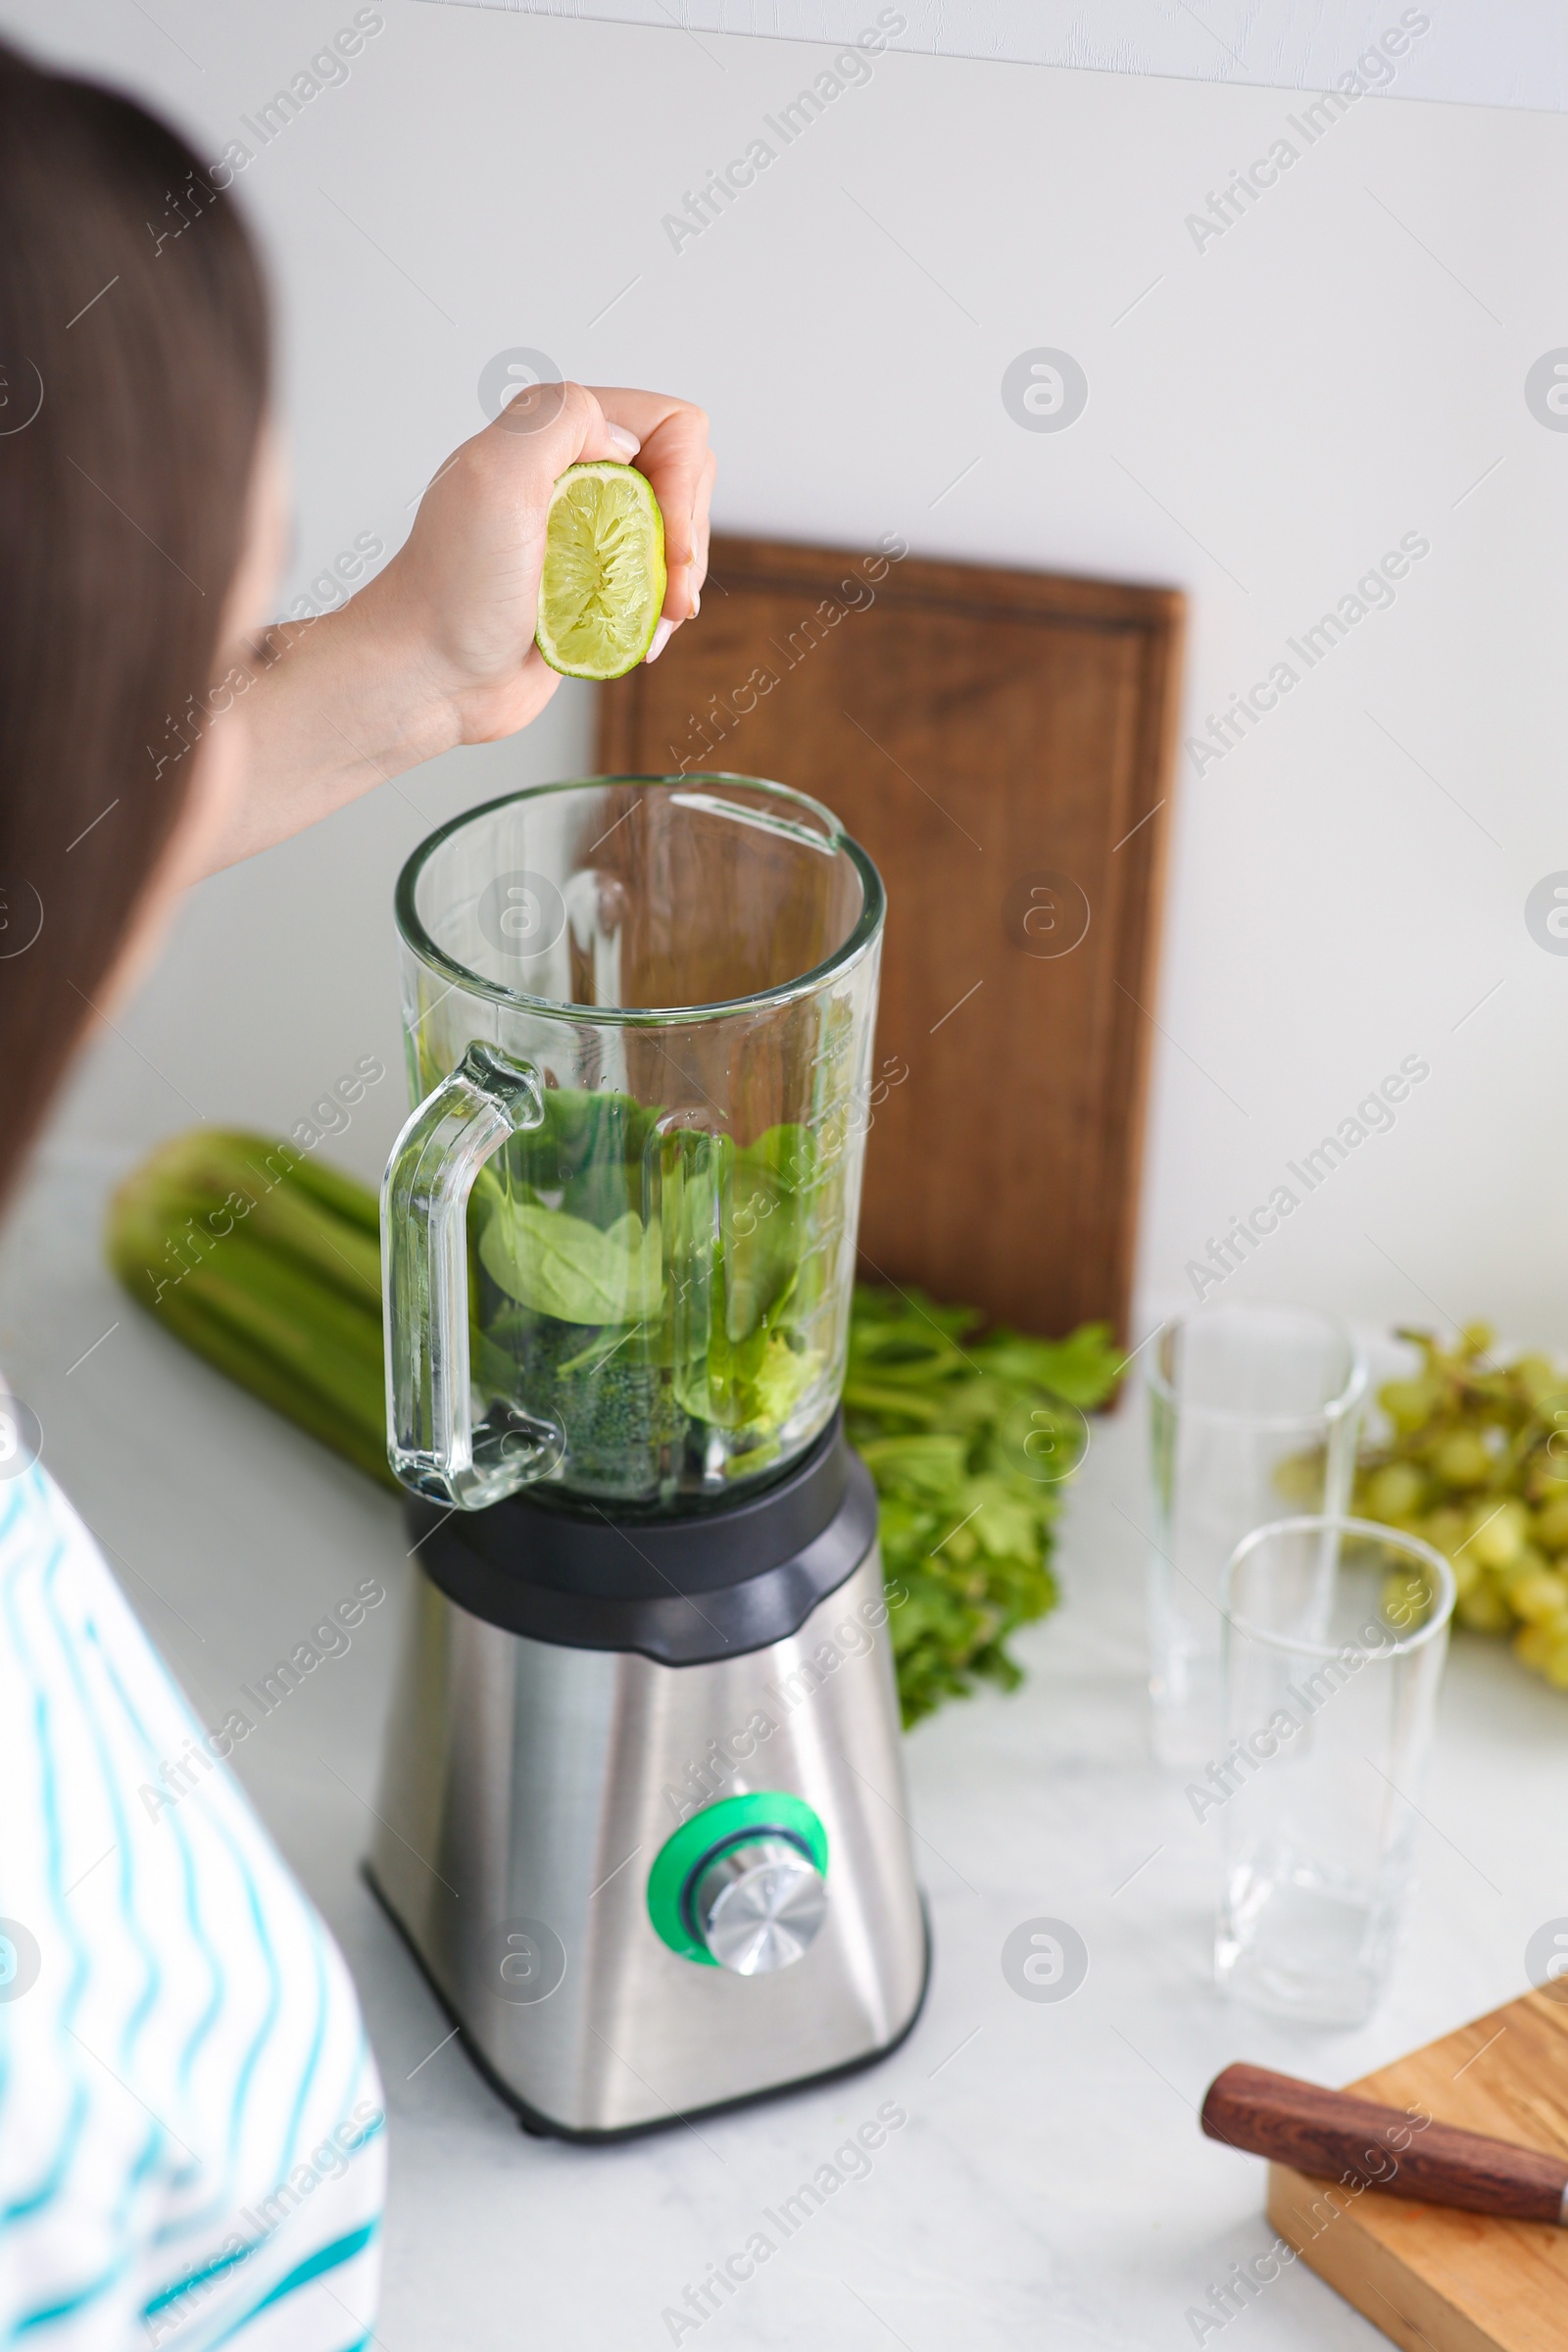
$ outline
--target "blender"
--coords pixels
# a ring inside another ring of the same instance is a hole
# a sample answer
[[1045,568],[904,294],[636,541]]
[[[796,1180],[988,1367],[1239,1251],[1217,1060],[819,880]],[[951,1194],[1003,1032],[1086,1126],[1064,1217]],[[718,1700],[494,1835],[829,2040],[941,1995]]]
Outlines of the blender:
[[924,1996],[929,1945],[912,1864],[874,1490],[840,1422],[884,900],[875,867],[825,808],[782,786],[727,774],[567,781],[515,793],[457,818],[420,845],[399,877],[396,905],[413,1113],[396,1142],[381,1191],[390,1461],[406,1487],[415,1579],[367,1873],[484,2075],[533,2131],[593,2141],[637,2132],[870,2063],[908,2033]]

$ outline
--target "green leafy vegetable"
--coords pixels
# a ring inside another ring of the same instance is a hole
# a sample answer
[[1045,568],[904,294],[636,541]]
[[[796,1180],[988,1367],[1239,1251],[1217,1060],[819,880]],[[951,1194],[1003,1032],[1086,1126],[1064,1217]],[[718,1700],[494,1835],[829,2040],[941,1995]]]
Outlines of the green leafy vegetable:
[[861,1288],[856,1293],[844,1404],[849,1433],[870,1469],[881,1498],[880,1531],[902,1709],[908,1726],[951,1697],[969,1694],[979,1677],[1014,1689],[1022,1673],[1005,1646],[1013,1630],[1048,1613],[1059,1595],[1050,1564],[1064,1482],[1080,1458],[1086,1438],[1082,1409],[1105,1402],[1119,1379],[1123,1359],[1104,1324],[1086,1325],[1062,1342],[1030,1339],[1001,1328],[972,1338],[983,1319],[974,1309],[940,1307],[923,1296]]
[[[738,1341],[731,1341],[721,1319],[708,1330],[705,1347],[677,1370],[675,1389],[680,1403],[695,1418],[721,1429],[773,1431],[783,1424],[823,1367],[821,1355],[760,1325]],[[760,1466],[752,1451],[743,1464],[748,1469]]]
[[551,1088],[546,1092],[544,1124],[510,1141],[503,1155],[517,1190],[530,1190],[570,1214],[602,1227],[641,1204],[641,1170],[644,1152],[662,1114],[616,1092]]
[[663,1309],[663,1271],[659,1225],[645,1227],[635,1211],[626,1211],[604,1231],[584,1219],[533,1203],[501,1201],[492,1208],[479,1239],[479,1258],[499,1289],[532,1310],[572,1324],[602,1326],[660,1318]]

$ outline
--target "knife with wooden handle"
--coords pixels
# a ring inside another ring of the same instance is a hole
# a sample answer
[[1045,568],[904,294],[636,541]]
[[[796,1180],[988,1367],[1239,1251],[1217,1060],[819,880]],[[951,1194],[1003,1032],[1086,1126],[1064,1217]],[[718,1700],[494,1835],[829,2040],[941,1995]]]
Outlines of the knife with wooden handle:
[[1492,2215],[1568,2226],[1568,2160],[1259,2068],[1237,2064],[1218,2074],[1205,2095],[1200,2120],[1205,2135],[1306,2174],[1394,2195]]

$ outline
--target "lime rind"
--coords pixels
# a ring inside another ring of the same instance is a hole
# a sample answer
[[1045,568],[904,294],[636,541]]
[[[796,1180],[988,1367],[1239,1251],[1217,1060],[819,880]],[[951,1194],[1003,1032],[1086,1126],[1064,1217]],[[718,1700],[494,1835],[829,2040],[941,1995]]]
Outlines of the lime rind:
[[557,480],[550,503],[535,642],[545,662],[562,675],[603,681],[625,675],[644,660],[657,629],[666,588],[663,520],[650,482],[632,466],[608,462],[585,462],[572,466]]

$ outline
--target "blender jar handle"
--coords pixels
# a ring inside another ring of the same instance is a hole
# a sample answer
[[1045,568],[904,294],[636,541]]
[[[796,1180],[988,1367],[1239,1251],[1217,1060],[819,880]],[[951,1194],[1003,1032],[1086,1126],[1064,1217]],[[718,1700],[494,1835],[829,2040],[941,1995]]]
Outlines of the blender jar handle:
[[532,1064],[509,1061],[486,1045],[473,1044],[451,1073],[414,1111],[396,1140],[382,1184],[380,1200],[389,1461],[405,1486],[464,1509],[483,1508],[546,1473],[560,1457],[560,1432],[505,1404],[475,1425],[470,1391],[466,1213],[469,1193],[483,1163],[511,1135],[539,1127],[545,1117],[542,1080]]

